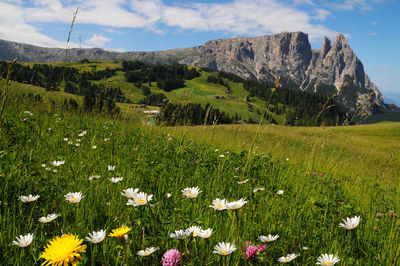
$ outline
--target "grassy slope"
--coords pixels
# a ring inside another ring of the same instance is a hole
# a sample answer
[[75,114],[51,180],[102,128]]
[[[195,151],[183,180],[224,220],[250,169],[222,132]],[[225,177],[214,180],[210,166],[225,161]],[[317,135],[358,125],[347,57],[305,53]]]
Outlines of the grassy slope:
[[186,138],[238,151],[249,150],[255,138],[256,133],[258,133],[254,149],[255,153],[271,153],[274,158],[284,160],[288,158],[289,162],[304,164],[310,171],[329,172],[354,182],[348,187],[349,192],[361,185],[370,188],[377,183],[388,191],[399,192],[393,184],[397,182],[400,166],[400,123],[377,123],[379,124],[339,127],[316,128],[272,126],[230,125],[224,125],[213,127],[183,127],[165,128],[159,129],[180,137],[184,134]]
[[[373,265],[378,257],[384,265],[390,265],[398,255],[399,237],[399,222],[388,214],[390,209],[399,209],[398,182],[394,182],[389,190],[373,185],[367,175],[339,174],[334,166],[336,157],[339,164],[357,154],[352,152],[346,157],[339,157],[356,147],[366,148],[369,139],[378,152],[364,155],[376,159],[375,155],[386,154],[399,143],[399,124],[382,124],[357,127],[335,128],[301,128],[263,127],[259,137],[265,141],[258,144],[257,154],[263,150],[263,143],[276,143],[273,157],[283,156],[287,152],[296,152],[304,158],[298,163],[289,155],[289,161],[270,160],[268,156],[248,155],[240,151],[246,148],[257,130],[256,126],[183,127],[171,129],[175,136],[172,140],[166,134],[169,128],[160,128],[161,132],[146,128],[137,128],[125,123],[64,113],[55,117],[53,112],[48,113],[40,109],[29,109],[35,114],[31,117],[23,112],[29,107],[16,105],[7,109],[4,127],[0,132],[0,211],[0,259],[7,265],[33,265],[32,260],[44,261],[39,257],[48,241],[63,232],[76,234],[82,239],[94,230],[112,229],[125,224],[130,226],[127,260],[128,265],[155,264],[160,261],[164,251],[170,248],[179,248],[183,253],[182,242],[196,255],[184,258],[184,265],[220,265],[220,257],[211,250],[220,241],[233,242],[236,237],[236,213],[225,211],[222,222],[221,214],[208,207],[216,197],[225,198],[231,201],[246,197],[248,203],[238,212],[240,244],[247,240],[259,245],[258,235],[279,234],[281,238],[271,243],[263,254],[266,265],[275,265],[279,257],[291,253],[301,254],[294,263],[313,266],[321,253],[337,254],[345,265]],[[98,246],[94,256],[89,242],[83,264],[94,258],[98,264],[113,265],[124,260],[123,248],[116,239],[109,237]],[[212,238],[180,242],[169,237],[170,233],[194,224],[215,229]],[[139,207],[126,206],[127,199],[121,195],[122,189],[138,187],[142,191],[154,195],[152,211],[143,207],[143,219]],[[338,227],[342,219],[359,215],[363,218],[358,228],[350,232]],[[11,245],[17,235],[35,233],[31,247],[23,249]],[[181,189],[198,185],[203,192],[194,200],[182,198]],[[85,197],[79,204],[73,205],[64,200],[63,194],[80,190]],[[156,246],[160,249],[148,258],[141,259],[135,255],[138,250],[150,246]],[[248,265],[238,249],[228,257],[232,265]],[[202,135],[203,140],[213,145],[204,145],[179,137],[178,132],[186,132],[186,136]],[[37,203],[24,204],[18,200],[18,195],[41,194]],[[51,223],[43,225],[38,222],[38,218],[50,212],[62,215]],[[382,170],[383,178],[375,180],[379,185],[390,179],[382,165],[370,164],[369,170]],[[124,181],[112,185],[107,179],[113,176],[124,176]],[[54,173],[50,161],[66,160]],[[327,166],[321,169],[316,165],[311,168],[307,165],[324,160]],[[101,179],[89,181],[87,176],[101,174]],[[334,151],[327,148],[332,144],[339,146],[340,142],[344,146]],[[115,172],[106,171],[109,164],[117,165]],[[376,212],[383,212],[383,218],[376,222]],[[254,187],[264,187],[264,191],[253,193]],[[64,137],[80,145],[68,145]],[[143,224],[145,244],[141,246]],[[236,181],[250,179],[241,186]],[[285,190],[283,195],[276,195],[278,189]],[[172,199],[165,198],[166,193],[172,193]],[[356,171],[362,167],[353,162]],[[84,129],[88,135],[78,136]],[[44,162],[50,171],[41,166]],[[220,146],[217,153],[214,145]],[[381,143],[382,139],[390,143]]]

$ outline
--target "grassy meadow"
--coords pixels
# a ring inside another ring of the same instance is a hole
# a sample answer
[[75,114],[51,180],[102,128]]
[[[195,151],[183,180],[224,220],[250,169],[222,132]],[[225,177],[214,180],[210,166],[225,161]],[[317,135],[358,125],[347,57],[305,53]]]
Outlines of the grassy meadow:
[[[322,253],[334,254],[340,258],[338,265],[394,265],[398,263],[400,249],[398,212],[399,204],[398,173],[399,124],[393,123],[347,127],[317,128],[299,128],[274,126],[262,127],[247,125],[165,128],[138,127],[136,123],[64,112],[44,105],[26,104],[10,101],[5,110],[0,135],[0,258],[3,265],[39,265],[45,262],[43,255],[47,244],[58,235],[73,234],[82,240],[80,265],[160,265],[165,251],[173,248],[179,250],[181,265],[277,265],[281,257],[291,253],[298,256],[288,263],[296,265],[314,265]],[[114,229],[125,225],[131,228],[126,239],[108,236],[97,245],[83,239],[94,231],[107,230],[107,235]],[[209,238],[190,236],[182,240],[172,238],[170,233],[197,225],[204,229],[210,228],[214,231]],[[129,206],[127,197],[120,193],[129,188],[136,189],[153,196],[144,206]],[[231,202],[244,198],[247,202],[237,210],[215,210],[209,206],[217,197]],[[219,242],[234,243],[237,249],[226,257],[212,252]],[[356,215],[362,217],[359,225],[350,231],[338,226],[342,220]],[[19,235],[34,234],[33,242],[24,249],[12,244]],[[250,259],[246,258],[246,247],[266,244],[265,248]],[[72,204],[63,197],[71,192],[81,192],[84,197],[78,203]],[[202,191],[193,199],[183,196],[182,190],[188,187],[197,187]],[[261,243],[259,235],[280,235],[275,241]],[[136,253],[148,247],[156,247],[157,251],[147,256],[140,256]],[[36,201],[28,203],[20,201],[19,196],[41,195]],[[38,222],[40,218],[49,214],[59,214],[57,218],[47,223]],[[112,177],[124,177],[116,183],[109,182]]]

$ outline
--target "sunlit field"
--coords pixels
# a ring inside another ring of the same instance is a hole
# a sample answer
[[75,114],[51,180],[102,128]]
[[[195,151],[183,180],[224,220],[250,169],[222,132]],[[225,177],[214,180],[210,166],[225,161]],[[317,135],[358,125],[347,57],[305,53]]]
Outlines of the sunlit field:
[[[400,250],[399,231],[397,216],[399,206],[397,176],[393,173],[391,186],[387,185],[390,177],[385,174],[371,181],[371,176],[366,177],[338,171],[331,160],[335,155],[326,150],[327,166],[322,168],[320,162],[313,164],[313,158],[321,159],[317,150],[308,151],[316,156],[305,155],[302,162],[298,156],[277,156],[287,144],[275,145],[275,151],[266,152],[256,143],[263,134],[255,125],[252,135],[250,129],[238,128],[233,135],[221,132],[222,128],[189,128],[204,140],[176,131],[133,126],[123,121],[116,121],[34,108],[13,105],[7,107],[1,131],[0,167],[0,258],[3,265],[34,265],[78,262],[82,265],[228,265],[275,265],[284,262],[300,265],[332,265],[335,261],[339,265],[396,265]],[[346,165],[342,161],[349,160],[344,150],[336,154],[337,164]],[[338,128],[339,135],[351,131],[354,137],[358,132],[349,128]],[[235,140],[239,145],[221,142],[222,136]],[[377,146],[377,153],[390,154],[390,149],[386,150]],[[250,154],[248,148],[255,142],[254,148]],[[247,145],[240,144],[244,138],[248,139]],[[385,173],[384,163],[379,165]],[[321,257],[322,253],[334,256]]]

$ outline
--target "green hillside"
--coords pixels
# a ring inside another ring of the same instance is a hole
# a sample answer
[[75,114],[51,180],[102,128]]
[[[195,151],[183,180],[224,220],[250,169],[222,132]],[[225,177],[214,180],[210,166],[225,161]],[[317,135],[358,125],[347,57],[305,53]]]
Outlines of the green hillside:
[[[91,97],[102,97],[104,104],[117,106],[124,117],[136,119],[136,110],[131,110],[135,104],[146,103],[151,106],[167,103],[185,105],[192,103],[199,104],[204,108],[209,105],[230,117],[230,121],[241,120],[249,122],[254,121],[260,121],[261,117],[265,111],[264,123],[287,124],[297,125],[342,124],[345,118],[339,107],[323,109],[333,100],[325,96],[321,96],[280,88],[274,93],[270,91],[274,84],[255,83],[251,81],[247,81],[230,74],[213,73],[205,69],[188,67],[186,71],[194,70],[199,75],[182,80],[183,86],[167,90],[160,88],[160,79],[168,81],[171,77],[162,75],[171,75],[168,71],[179,69],[174,66],[150,66],[142,64],[129,70],[122,62],[83,62],[81,63],[67,63],[39,64],[27,63],[17,64],[11,79],[15,81],[12,85],[13,90],[19,93],[44,93],[45,98],[71,97],[85,107],[85,94]],[[102,90],[108,90],[107,95],[100,96],[93,96],[96,89],[100,95]],[[152,71],[158,71],[151,78],[145,76]],[[133,73],[135,82],[127,77]],[[3,63],[3,77],[5,77],[4,69],[8,65]],[[220,82],[211,82],[210,77]],[[115,96],[115,89],[120,93]],[[160,101],[160,96],[166,99]],[[36,85],[34,89],[30,85]],[[111,99],[108,95],[114,95]],[[153,100],[158,97],[157,102]]]

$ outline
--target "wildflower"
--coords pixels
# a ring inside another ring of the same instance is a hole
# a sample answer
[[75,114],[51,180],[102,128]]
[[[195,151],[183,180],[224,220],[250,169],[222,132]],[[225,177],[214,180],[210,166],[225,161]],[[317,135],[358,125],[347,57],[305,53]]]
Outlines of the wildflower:
[[63,141],[67,142],[68,140],[68,138],[64,138]]
[[89,233],[89,237],[86,237],[85,239],[90,242],[94,244],[95,244],[99,243],[103,241],[106,235],[106,230],[101,230],[97,232],[95,231],[92,232],[94,233]]
[[220,157],[218,158],[221,158],[226,157],[224,156],[226,155],[222,154],[218,156]]
[[190,188],[188,187],[182,190],[181,191],[185,197],[192,199],[197,197],[199,193],[203,192],[201,191],[200,191],[198,187],[194,187]]
[[382,214],[381,213],[377,213],[377,218],[381,218],[382,216]]
[[266,245],[264,244],[259,245],[257,246],[257,250],[260,252],[262,252],[266,249]]
[[119,238],[120,239],[124,238],[127,233],[131,230],[131,227],[125,226],[123,226],[112,230],[112,232],[108,234],[108,236],[113,237]]
[[104,141],[107,142],[111,139],[108,138],[104,138]]
[[263,187],[257,187],[253,189],[253,193],[255,193],[259,191],[263,191],[266,189]]
[[26,122],[28,119],[27,118],[23,118],[23,122]]
[[281,195],[286,192],[282,190],[278,190],[278,192],[276,192],[276,194]]
[[287,263],[295,259],[298,255],[293,253],[294,254],[287,254],[286,257],[281,257],[277,260],[282,263]]
[[81,139],[76,139],[76,142],[81,142]]
[[122,191],[124,192],[121,192],[121,196],[122,195],[128,198],[129,199],[131,199],[135,197],[133,196],[139,192],[139,190],[138,188],[135,188],[133,191],[133,188],[129,188],[125,190]]
[[22,195],[19,197],[21,201],[25,203],[30,202],[36,201],[39,197],[40,199],[40,195],[36,195],[34,196],[30,194],[27,196],[22,196]]
[[116,166],[109,165],[107,166],[108,170],[109,171],[114,171]]
[[223,242],[219,242],[218,245],[215,246],[214,249],[213,253],[220,254],[218,255],[226,256],[230,254],[237,249],[235,245],[233,244]]
[[66,143],[69,145],[72,145],[73,143],[74,142],[70,141]]
[[248,182],[250,180],[247,179],[242,181],[236,182],[239,184],[244,184]]
[[47,214],[49,215],[39,218],[39,221],[42,223],[48,223],[52,221],[58,217],[60,216],[57,214]]
[[345,223],[340,223],[339,226],[348,230],[351,230],[357,227],[361,219],[360,216],[356,216],[352,218],[347,217],[347,220],[343,219],[343,222]]
[[250,245],[249,245],[246,250],[246,256],[247,260],[252,261],[257,255],[257,247]]
[[64,195],[65,199],[71,203],[76,204],[80,202],[83,197],[86,197],[81,195],[83,194],[80,192],[71,192]]
[[188,234],[194,237],[198,236],[202,231],[202,228],[199,226],[192,226],[190,227],[186,230]]
[[64,161],[55,161],[51,162],[52,165],[56,167],[57,167],[64,164],[66,162]]
[[227,204],[228,202],[224,199],[221,200],[218,198],[214,200],[213,201],[212,203],[213,205],[208,206],[214,209],[214,210],[221,211],[225,209],[227,209]]
[[41,164],[41,167],[44,168],[46,167],[46,164]]
[[89,176],[89,181],[94,179],[98,179],[102,177],[99,175],[91,175],[93,176]]
[[144,249],[146,250],[141,250],[137,252],[137,255],[142,256],[147,256],[153,253],[158,249],[154,247],[150,247],[148,248]]
[[94,145],[93,144],[92,149],[96,149],[97,147],[98,146]]
[[77,147],[80,146],[80,143],[75,143],[76,148]]
[[166,140],[171,141],[174,139],[171,137],[170,137]]
[[340,259],[338,259],[340,258],[331,254],[330,255],[326,254],[322,254],[317,260],[318,262],[315,264],[322,265],[328,265],[328,266],[336,264]]
[[180,253],[178,250],[174,249],[169,249],[163,254],[162,261],[162,265],[165,266],[176,266],[180,264],[180,257],[181,259]]
[[146,193],[142,192],[138,193],[136,193],[133,195],[133,199],[129,199],[126,205],[130,205],[135,207],[137,206],[141,206],[145,205],[152,199],[153,195],[147,195]]
[[213,233],[213,229],[209,228],[205,230],[201,230],[200,234],[199,232],[199,237],[203,238],[204,239],[211,237],[212,233]]
[[261,242],[272,242],[278,239],[279,237],[279,235],[274,235],[274,236],[270,234],[267,236],[260,235],[259,237],[258,237]]
[[30,245],[34,237],[34,234],[27,233],[29,234],[25,235],[21,235],[18,237],[16,237],[17,241],[12,241],[12,244],[15,245],[16,245],[22,248],[26,247]]
[[123,177],[111,177],[113,178],[109,178],[109,181],[115,184],[116,183],[117,183],[123,180]]
[[47,131],[50,131],[48,132],[52,131],[52,128],[48,128]]
[[171,198],[172,196],[172,194],[171,193],[167,193],[166,196],[167,198]]
[[77,264],[76,259],[81,259],[80,251],[85,253],[86,245],[81,245],[83,240],[72,234],[66,234],[60,237],[57,236],[55,239],[50,240],[49,244],[45,247],[43,252],[40,257],[46,260],[42,265],[68,265],[70,262],[73,266]]
[[87,131],[86,130],[78,134],[79,136],[80,137],[81,137],[87,134]]
[[189,234],[187,231],[181,230],[175,230],[175,232],[170,234],[170,237],[175,239],[179,239],[181,240],[186,238],[190,235]]
[[215,152],[218,152],[218,149],[216,149]]
[[244,199],[243,198],[238,201],[231,202],[227,203],[227,208],[230,210],[236,210],[240,209],[243,205],[247,203],[248,202],[244,200],[246,199]]
[[303,250],[307,251],[305,250],[308,250],[308,247],[304,246],[303,249]]
[[27,115],[32,116],[34,114],[32,112],[28,111],[24,111],[24,114],[29,114]]

